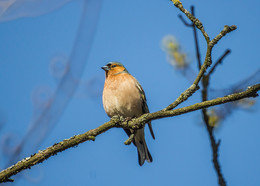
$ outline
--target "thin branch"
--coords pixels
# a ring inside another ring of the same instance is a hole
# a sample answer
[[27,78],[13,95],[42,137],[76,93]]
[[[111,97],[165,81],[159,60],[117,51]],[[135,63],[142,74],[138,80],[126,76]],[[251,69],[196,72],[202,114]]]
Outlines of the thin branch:
[[237,29],[237,26],[235,25],[230,26],[226,25],[225,25],[223,30],[213,39],[207,44],[212,48],[216,43],[217,45],[218,41],[228,33],[233,31]]
[[[203,119],[207,129],[207,133],[208,132],[211,144],[212,154],[213,158],[212,161],[218,177],[218,182],[220,186],[226,186],[226,182],[222,173],[220,163],[218,159],[219,153],[218,155],[219,146],[219,142],[217,143],[215,138],[214,136],[213,129],[214,129],[209,123],[209,118],[207,108],[203,108],[205,109],[202,109]],[[214,71],[217,66],[217,65],[221,64],[226,55],[230,53],[230,50],[226,50],[226,51],[218,60],[213,66],[207,75],[203,75],[202,83],[203,87],[202,94],[202,101],[207,101],[208,99],[208,88],[210,77],[210,76]]]
[[96,136],[97,136],[112,128],[127,128],[138,129],[144,127],[145,124],[150,121],[162,118],[171,117],[209,107],[229,102],[238,100],[249,97],[254,97],[258,96],[256,92],[260,90],[260,84],[258,84],[248,88],[246,91],[211,100],[199,103],[189,106],[173,110],[162,111],[163,110],[152,113],[148,113],[143,115],[138,118],[127,121],[123,120],[119,117],[114,117],[108,122],[102,125],[95,129],[90,130],[83,134],[78,135],[74,136],[69,139],[65,139],[59,143],[57,143],[50,147],[22,160],[18,162],[14,165],[0,172],[0,183],[9,181],[10,177],[25,169],[27,169],[33,166],[46,160],[50,157],[69,148],[76,146],[83,142],[91,140],[94,141]]
[[[213,154],[213,163],[219,179],[219,185],[223,186],[227,185],[224,178],[221,172],[221,168],[219,163],[218,160],[218,151],[219,143],[216,143],[216,141],[213,133],[213,129],[209,124],[209,118],[207,113],[207,109],[202,109],[203,117],[204,121],[206,125],[209,136],[211,143],[211,147]],[[208,74],[209,75],[204,75],[202,76],[203,82],[203,87],[202,94],[203,100],[201,101],[207,101],[207,97],[208,91],[207,86],[208,88],[209,78],[210,76],[218,65],[222,63],[223,60],[230,52],[229,48],[218,60],[210,70]],[[197,30],[195,24],[189,24],[183,19],[181,15],[178,16],[187,27],[191,27],[193,28],[193,32],[197,57],[197,59],[198,69],[201,70],[201,60],[199,46],[197,34]],[[195,15],[194,6],[191,6],[191,13],[195,18]],[[221,35],[219,34],[216,38],[220,39],[220,35],[221,36],[224,37],[223,32],[221,32]],[[175,107],[177,106],[177,104],[181,101],[176,101],[174,105],[171,106]],[[215,40],[213,39],[214,42],[217,43],[216,39]],[[178,98],[183,100],[183,97]],[[188,96],[193,94],[191,92]],[[184,99],[185,101],[188,97]],[[191,91],[190,90],[188,89],[190,93]]]
[[205,31],[203,25],[200,21],[201,20],[196,19],[192,14],[183,7],[182,3],[178,0],[172,0],[172,1],[176,7],[180,9],[195,25],[199,30],[201,30],[202,33],[208,44],[210,41],[210,39],[208,35]]
[[202,65],[199,73],[194,82],[194,84],[198,84],[198,83],[201,79],[204,74],[209,66],[211,65],[212,61],[211,56],[212,48],[216,45],[218,41],[228,33],[235,30],[237,27],[235,25],[229,26],[225,25],[223,30],[212,40],[209,43],[207,47],[206,57],[205,58],[203,65]]
[[183,15],[178,15],[178,16],[185,26],[189,27],[193,27],[194,24],[190,24],[187,22],[186,21],[182,16]]
[[179,105],[181,103],[185,101],[191,96],[199,89],[198,85],[201,79],[205,73],[208,67],[211,65],[212,61],[211,55],[212,49],[218,41],[228,33],[236,29],[236,25],[228,26],[224,26],[224,28],[213,40],[209,41],[209,38],[203,27],[201,22],[197,19],[189,12],[185,9],[183,7],[180,1],[176,0],[171,0],[173,1],[175,6],[185,13],[188,18],[195,24],[198,29],[200,29],[206,40],[208,44],[207,46],[207,50],[204,62],[200,69],[200,70],[195,80],[192,85],[181,94],[174,102],[164,109],[164,111],[173,109]]
[[218,156],[219,143],[220,144],[219,142],[217,143],[213,133],[213,126],[212,128],[209,124],[209,118],[207,113],[207,109],[202,109],[204,122],[205,122],[206,126],[209,136],[211,144],[212,153],[213,157],[212,162],[213,160],[213,164],[218,176],[218,182],[220,186],[226,186],[226,182],[223,175],[221,171],[221,167],[218,158],[219,154]]
[[[226,186],[226,182],[222,173],[220,163],[218,159],[218,152],[219,144],[217,143],[213,133],[213,127],[210,126],[209,122],[209,118],[207,108],[203,108],[205,109],[202,109],[203,119],[206,126],[207,131],[210,139],[211,144],[212,154],[213,158],[212,161],[218,177],[218,182],[220,186]],[[202,82],[203,86],[202,95],[202,99],[203,101],[207,101],[208,99],[208,90],[209,80],[210,76],[204,74]]]
[[[213,127],[210,126],[209,122],[209,118],[207,108],[203,108],[202,111],[204,123],[205,123],[207,131],[208,132],[211,144],[212,154],[213,158],[212,161],[218,177],[218,182],[220,186],[226,186],[226,182],[222,173],[221,170],[220,164],[218,158],[218,153],[219,143],[216,143],[216,140],[213,133]],[[211,76],[204,75],[203,78],[202,83],[203,87],[202,92],[202,99],[203,101],[207,101],[208,99],[208,93],[209,77]]]
[[[209,124],[209,118],[207,113],[207,109],[202,109],[203,117],[204,121],[206,125],[209,136],[211,142],[211,146],[213,157],[213,163],[219,179],[219,185],[221,186],[225,186],[226,184],[225,180],[222,174],[220,164],[218,161],[218,152],[219,144],[220,140],[217,144],[213,133],[213,129]],[[229,48],[218,60],[211,69],[208,75],[203,75],[203,88],[202,93],[203,101],[207,101],[207,99],[209,79],[210,76],[218,65],[222,63],[223,60],[230,52]],[[193,28],[193,32],[197,57],[198,67],[199,71],[201,68],[201,63],[199,45],[198,40],[196,27],[194,23],[193,24],[189,24],[183,19],[181,15],[178,16],[187,27],[191,27]],[[194,17],[195,15],[194,6],[191,6],[191,12]]]
[[[201,65],[201,57],[199,49],[199,45],[198,40],[196,27],[194,23],[189,24],[182,16],[183,15],[178,15],[178,16],[185,26],[190,27],[194,28],[193,29],[193,32],[195,43],[196,52],[198,64],[198,68],[200,71]],[[191,6],[191,13],[195,18],[195,15],[194,6]]]
[[[201,66],[201,57],[199,47],[198,37],[197,34],[197,30],[194,23],[192,25],[193,29],[193,33],[195,42],[196,53],[198,65],[198,69],[200,70]],[[191,12],[194,17],[195,17],[195,13],[194,6],[191,6]]]
[[211,68],[207,75],[209,75],[213,73],[218,65],[221,64],[222,64],[223,59],[229,54],[231,53],[231,50],[229,49],[228,48],[225,52],[217,61]]
[[134,138],[134,135],[136,134],[132,133],[129,137],[124,143],[125,145],[129,145],[133,142]]
[[164,110],[162,111],[171,110],[176,107],[181,103],[185,101],[195,92],[199,89],[199,86],[195,84],[192,84],[191,86],[182,93],[181,94],[174,102],[167,107],[163,109]]
[[[178,99],[166,108],[170,110],[174,108],[184,101],[188,99],[198,88],[198,84],[202,77],[202,82],[203,86],[202,95],[203,101],[207,101],[207,96],[208,92],[207,88],[209,83],[209,79],[210,75],[214,70],[218,64],[220,64],[223,59],[229,52],[224,54],[212,68],[209,74],[205,76],[205,73],[209,66],[211,65],[212,61],[211,55],[212,49],[218,42],[218,41],[228,33],[238,28],[234,25],[230,26],[224,26],[224,29],[213,39],[211,41],[208,35],[204,29],[202,24],[199,20],[195,18],[194,13],[194,7],[191,8],[192,14],[190,14],[187,10],[183,8],[182,3],[178,0],[172,0],[175,6],[181,10],[191,20],[193,24],[194,35],[197,55],[199,71],[198,75],[195,80],[192,86],[182,93]],[[226,183],[221,172],[220,165],[218,161],[218,149],[219,145],[217,144],[213,134],[213,128],[209,124],[209,120],[206,108],[202,109],[204,121],[205,122],[210,139],[213,153],[213,163],[218,176],[220,186],[226,186]],[[207,50],[205,58],[203,65],[201,65],[197,34],[195,26],[201,31],[207,43]]]

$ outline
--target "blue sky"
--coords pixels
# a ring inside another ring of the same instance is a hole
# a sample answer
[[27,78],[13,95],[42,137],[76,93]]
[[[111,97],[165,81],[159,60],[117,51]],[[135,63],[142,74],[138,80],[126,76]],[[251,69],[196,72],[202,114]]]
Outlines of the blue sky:
[[[184,77],[167,62],[165,53],[161,48],[161,41],[164,36],[170,34],[175,36],[190,59],[192,68],[197,71],[196,56],[192,30],[184,26],[177,16],[180,12],[169,0],[131,1],[103,0],[95,36],[80,80],[78,89],[70,101],[56,124],[49,128],[49,132],[39,149],[43,149],[71,136],[85,132],[98,126],[109,120],[102,107],[101,92],[104,80],[104,73],[100,67],[111,61],[118,61],[123,63],[131,74],[136,77],[145,90],[150,111],[154,112],[167,106],[177,98],[184,90],[190,86],[190,82]],[[128,138],[122,129],[113,129],[97,137],[96,142],[87,142],[52,157],[43,163],[21,173],[16,185],[96,185],[176,185],[180,186],[193,185],[203,186],[210,185],[217,186],[217,178],[211,162],[212,156],[207,132],[201,121],[200,111],[180,116],[154,121],[153,126],[155,132],[156,140],[152,139],[146,129],[146,140],[154,161],[139,168],[136,149],[133,145],[127,147],[122,143]],[[50,13],[34,17],[22,18],[0,23],[0,83],[1,87],[0,108],[0,116],[3,124],[0,129],[1,148],[0,163],[1,169],[5,166],[12,152],[11,148],[18,144],[25,136],[29,126],[41,112],[44,107],[41,103],[48,98],[54,92],[61,79],[57,74],[64,64],[62,59],[55,72],[50,64],[58,57],[65,59],[69,58],[76,37],[82,10],[82,1],[78,0],[66,4],[62,7]],[[259,35],[260,23],[259,1],[255,0],[246,3],[233,0],[216,2],[201,0],[195,1],[183,2],[184,7],[189,9],[190,5],[195,5],[196,16],[201,20],[211,39],[219,33],[225,25],[237,25],[238,29],[225,37],[213,48],[213,61],[217,60],[228,47],[233,51],[217,69],[212,78],[211,88],[220,89],[225,89],[239,82],[252,74],[259,69],[259,47],[260,39]],[[259,103],[246,111],[242,109],[234,111],[216,130],[216,138],[221,139],[220,154],[220,161],[225,179],[229,185],[258,185],[260,181],[259,175],[260,169],[259,111]],[[181,106],[189,105],[200,101],[200,92],[198,92]],[[205,55],[205,42],[199,33],[202,61]],[[36,140],[40,133],[33,133],[32,141]],[[10,147],[6,146],[7,141]]]

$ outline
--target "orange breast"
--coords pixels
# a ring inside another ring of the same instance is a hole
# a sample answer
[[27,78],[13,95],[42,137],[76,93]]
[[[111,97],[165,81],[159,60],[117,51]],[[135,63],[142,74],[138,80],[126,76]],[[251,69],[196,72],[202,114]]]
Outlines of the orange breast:
[[136,79],[131,76],[131,75],[124,73],[122,74],[117,75],[113,76],[110,76],[106,79],[103,92],[103,105],[106,112],[109,117],[114,117],[112,116],[119,115],[125,117],[137,117],[143,114],[142,111],[142,104],[140,92],[136,86]]

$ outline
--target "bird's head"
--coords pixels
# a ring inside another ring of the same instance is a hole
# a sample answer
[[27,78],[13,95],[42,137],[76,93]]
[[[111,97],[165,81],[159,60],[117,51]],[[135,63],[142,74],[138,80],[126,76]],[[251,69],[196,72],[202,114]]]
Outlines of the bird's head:
[[102,67],[100,67],[104,70],[105,70],[106,74],[106,78],[107,77],[111,75],[117,75],[123,73],[128,73],[128,71],[126,69],[121,63],[117,62],[109,62],[108,64]]

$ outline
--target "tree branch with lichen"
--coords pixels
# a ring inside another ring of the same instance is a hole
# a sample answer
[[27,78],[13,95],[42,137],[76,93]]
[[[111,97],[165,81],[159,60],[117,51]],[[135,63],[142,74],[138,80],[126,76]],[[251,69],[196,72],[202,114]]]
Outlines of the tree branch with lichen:
[[246,91],[211,100],[199,103],[189,106],[173,110],[162,110],[152,113],[148,113],[141,116],[135,119],[129,120],[131,121],[126,121],[122,118],[118,117],[114,117],[108,122],[100,126],[95,129],[90,130],[83,134],[73,136],[73,137],[64,140],[49,147],[44,150],[37,152],[37,153],[18,162],[14,165],[0,172],[0,183],[2,182],[13,181],[9,178],[25,169],[28,169],[35,165],[44,161],[60,152],[61,152],[69,148],[74,147],[86,141],[90,141],[90,140],[94,141],[97,136],[103,133],[112,128],[125,128],[138,129],[143,127],[149,121],[180,115],[194,111],[213,106],[230,102],[239,100],[245,98],[258,96],[257,91],[260,91],[260,84],[258,84],[248,88]]
[[[212,153],[213,158],[212,159],[213,164],[218,177],[218,182],[220,186],[226,186],[226,182],[223,175],[221,171],[221,167],[218,158],[218,151],[220,143],[220,139],[217,143],[213,132],[213,127],[210,126],[209,121],[209,117],[208,113],[207,108],[203,108],[202,110],[203,120],[206,126],[207,131],[209,135],[211,145]],[[236,29],[236,26],[225,26],[224,28],[213,40],[209,41],[205,34],[204,34],[207,44],[207,52],[206,59],[208,59],[208,62],[205,60],[203,65],[205,65],[205,66],[202,66],[207,69],[211,63],[211,53],[212,49],[217,42],[224,36],[228,33]],[[230,53],[230,50],[226,50],[226,51],[211,68],[207,74],[203,73],[201,77],[202,77],[202,101],[207,101],[208,99],[208,89],[210,77],[215,70],[218,65],[222,63],[223,59]],[[201,71],[200,51],[199,50],[198,41],[195,24],[192,20],[195,20],[195,18],[189,18],[192,22],[192,24],[187,23],[179,14],[180,20],[188,27],[193,27],[194,36],[196,51],[199,70]],[[178,1],[173,1],[175,5],[176,6],[181,9],[183,9],[182,11],[190,15],[185,9],[181,7],[181,3]],[[194,11],[194,7],[192,5],[191,9],[192,13],[191,15],[193,16],[195,15]],[[203,28],[202,33],[205,32]]]
[[172,1],[176,7],[180,9],[193,23],[201,32],[204,36],[206,40],[207,44],[207,50],[204,62],[200,69],[200,70],[197,76],[192,85],[181,94],[174,102],[164,109],[165,110],[170,110],[176,107],[180,104],[188,99],[194,93],[199,89],[198,85],[201,79],[210,65],[211,65],[212,61],[211,55],[212,49],[222,37],[223,37],[228,33],[238,28],[234,25],[230,26],[225,25],[224,28],[214,39],[210,40],[208,35],[204,29],[203,25],[202,24],[199,19],[195,18],[190,12],[183,7],[181,2],[178,0],[172,0]]

